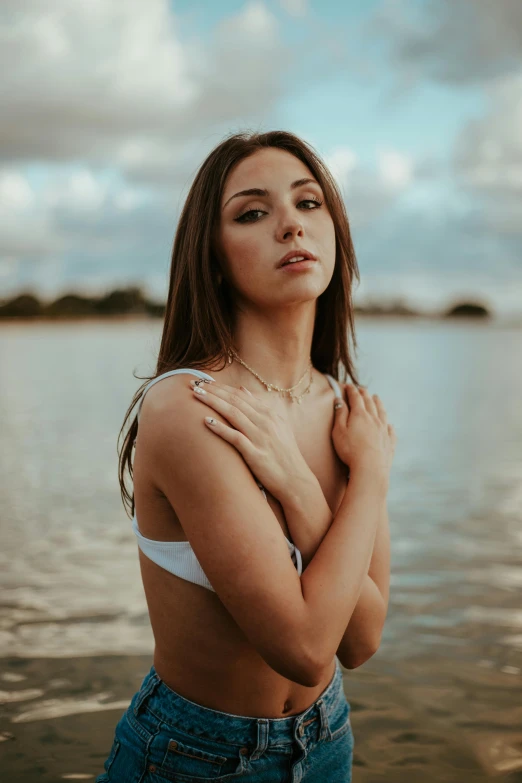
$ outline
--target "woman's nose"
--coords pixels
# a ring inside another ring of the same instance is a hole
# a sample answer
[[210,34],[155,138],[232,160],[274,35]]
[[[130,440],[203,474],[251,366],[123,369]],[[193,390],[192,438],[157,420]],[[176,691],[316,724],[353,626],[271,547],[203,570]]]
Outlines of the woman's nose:
[[301,221],[296,217],[286,217],[281,223],[278,229],[278,239],[283,241],[299,236],[303,236],[303,227]]

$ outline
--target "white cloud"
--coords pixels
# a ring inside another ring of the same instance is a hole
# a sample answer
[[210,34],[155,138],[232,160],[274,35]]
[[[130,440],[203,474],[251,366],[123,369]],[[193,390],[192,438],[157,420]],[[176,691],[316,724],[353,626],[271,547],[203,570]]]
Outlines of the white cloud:
[[309,10],[308,4],[308,0],[279,0],[281,6],[284,11],[290,15],[296,17],[302,17],[306,16]]
[[354,150],[346,146],[338,146],[331,151],[326,158],[325,161],[340,187],[343,192],[347,192],[350,187],[350,177],[355,170],[357,165],[357,156]]
[[[180,194],[199,163],[232,123],[257,122],[280,96],[282,76],[291,58],[280,40],[277,19],[262,0],[250,0],[235,14],[220,21],[206,40],[181,39],[177,19],[168,0],[113,2],[94,0],[87,5],[58,0],[43,4],[38,0],[4,0],[0,6],[0,50],[2,122],[0,126],[0,154],[6,163],[0,171],[0,255],[4,281],[10,268],[14,286],[23,264],[41,262],[62,254],[83,279],[118,266],[130,274],[157,273],[159,262],[167,263]],[[39,166],[34,183],[24,171]],[[53,267],[53,280],[63,268],[58,259]]]
[[439,82],[455,85],[479,84],[519,70],[522,56],[522,3],[518,0],[442,0],[420,4],[412,0],[382,0],[366,25],[368,32],[379,35],[389,44],[392,64],[400,69],[406,80],[413,84],[427,77]]
[[[518,0],[444,0],[420,5],[411,0],[383,0],[366,27],[368,33],[376,35],[389,44],[390,62],[401,85],[418,86],[422,80],[429,80],[456,89],[480,88],[485,99],[485,112],[468,120],[458,132],[452,157],[454,184],[459,190],[458,195],[473,214],[480,215],[480,224],[486,233],[480,240],[486,243],[497,268],[503,264],[514,274],[522,272],[522,222],[521,218],[522,180],[522,3]],[[475,225],[473,234],[466,239],[472,245],[478,229]]]
[[404,154],[390,148],[376,150],[376,164],[374,168],[363,164],[353,149],[347,146],[337,146],[325,157],[325,161],[339,185],[346,202],[351,224],[356,228],[362,228],[375,222],[377,218],[395,205],[399,196],[414,180],[414,168],[412,160]]
[[519,199],[522,194],[522,66],[520,72],[498,80],[488,88],[489,105],[484,115],[468,122],[462,130],[457,140],[455,152],[455,165],[458,173],[467,186],[482,192],[487,191],[497,198],[501,196]]
[[[242,119],[261,118],[280,93],[281,77],[291,58],[279,39],[277,19],[261,0],[250,0],[237,14],[221,21],[207,40],[180,40],[177,19],[168,0],[74,3],[64,0],[54,0],[44,6],[36,0],[27,0],[22,6],[7,0],[0,7],[0,50],[2,125],[0,132],[2,156],[11,161],[74,161],[79,159],[98,165],[111,165],[115,159],[124,167],[128,160],[131,172],[138,177],[176,178],[176,165],[185,162],[184,146],[212,129]],[[163,158],[162,169],[157,158]]]
[[112,147],[120,134],[146,130],[160,118],[182,109],[193,97],[196,89],[189,76],[190,57],[177,39],[173,17],[166,0],[149,0],[146,5],[136,0],[120,3],[71,4],[65,0],[55,0],[44,8],[33,0],[17,10],[0,10],[0,64],[4,75],[0,87],[0,94],[4,115],[2,137],[4,154],[26,158],[46,158],[65,159],[78,153],[96,158]]
[[26,176],[12,168],[4,168],[0,173],[0,259],[3,263],[3,276],[6,277],[6,269],[15,270],[18,257],[44,257],[56,251],[60,244],[52,226],[51,221],[45,211],[39,210],[37,197]]
[[135,209],[149,199],[147,195],[141,191],[135,188],[126,187],[116,194],[114,198],[114,204],[117,209],[127,212]]
[[[9,257],[5,256],[7,257],[0,259],[0,282],[9,281],[13,276],[19,263],[18,259],[14,257]],[[4,285],[2,285],[0,292],[4,290]]]
[[261,36],[270,42],[277,33],[277,23],[275,17],[270,13],[262,0],[250,0],[246,5],[243,11],[225,25],[230,31],[245,34],[250,37]]
[[511,254],[517,254],[519,267],[522,271],[522,67],[518,74],[506,76],[488,87],[487,94],[489,100],[485,114],[468,122],[461,130],[456,140],[453,159],[455,174],[463,192],[480,204],[484,213],[484,221],[489,230],[505,240]]
[[26,210],[34,204],[34,193],[26,177],[17,171],[11,170],[0,171],[0,210],[12,210],[17,211],[22,210]]
[[378,152],[378,164],[379,172],[385,186],[389,186],[398,190],[405,188],[412,182],[413,166],[411,158],[403,153],[390,149],[380,149]]
[[49,208],[66,207],[71,210],[97,211],[102,207],[108,196],[108,187],[88,169],[83,167],[68,173],[62,177],[55,177],[50,185],[42,194],[42,205]]

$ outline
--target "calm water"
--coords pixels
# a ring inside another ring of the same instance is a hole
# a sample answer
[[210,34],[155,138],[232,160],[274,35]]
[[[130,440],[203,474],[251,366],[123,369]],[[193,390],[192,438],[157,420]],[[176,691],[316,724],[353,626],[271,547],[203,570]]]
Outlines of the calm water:
[[[522,780],[522,329],[490,324],[359,319],[359,365],[362,381],[382,397],[399,438],[389,493],[392,563],[390,608],[380,651],[359,670],[345,672],[344,688],[351,705],[355,738],[354,783],[510,780]],[[132,377],[151,373],[162,327],[159,320],[0,326],[0,516],[0,769],[5,780],[23,783],[95,779],[111,745],[114,725],[151,665],[152,640],[131,525],[118,496],[116,439],[127,406],[140,381]]]

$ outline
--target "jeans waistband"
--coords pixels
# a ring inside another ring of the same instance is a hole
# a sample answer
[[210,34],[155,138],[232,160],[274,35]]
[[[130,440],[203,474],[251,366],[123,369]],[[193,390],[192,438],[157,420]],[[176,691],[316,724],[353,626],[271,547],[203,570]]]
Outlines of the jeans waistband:
[[228,743],[240,744],[256,742],[259,752],[270,745],[291,743],[294,738],[302,737],[309,724],[318,739],[326,739],[330,734],[329,719],[337,708],[341,697],[345,700],[342,679],[342,671],[337,657],[335,657],[335,671],[330,682],[316,700],[303,712],[284,718],[264,718],[241,716],[212,709],[189,700],[174,691],[161,680],[153,665],[145,678],[131,706],[132,711],[137,718],[141,709],[145,707],[166,725],[174,725],[193,733],[208,734],[217,740],[220,736]]

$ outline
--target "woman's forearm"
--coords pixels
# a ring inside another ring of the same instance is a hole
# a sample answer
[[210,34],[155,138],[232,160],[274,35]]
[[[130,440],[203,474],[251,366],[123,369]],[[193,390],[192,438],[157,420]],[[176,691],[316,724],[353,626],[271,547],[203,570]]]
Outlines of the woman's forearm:
[[[390,546],[389,525],[386,496],[383,498],[368,574],[364,580],[357,604],[350,618],[336,653],[345,667],[352,668],[358,666],[374,654],[379,645],[388,607],[390,568]],[[319,483],[313,473],[306,477],[302,481],[288,488],[287,495],[281,500],[286,520],[292,539],[301,552],[304,570],[313,557],[332,522],[333,515]]]
[[382,506],[373,551],[368,574],[376,585],[382,597],[386,614],[388,609],[390,576],[390,542],[389,519],[387,504],[387,500],[385,497]]
[[379,647],[388,609],[390,570],[390,546],[389,523],[386,497],[382,504],[370,565],[357,605],[351,617],[338,649],[337,654],[344,666],[351,668],[358,667],[375,654]]
[[292,540],[301,553],[304,570],[312,559],[320,544],[329,529],[334,517],[325,497],[320,484],[315,475],[311,471],[300,479],[293,481],[291,485],[287,485],[284,496],[278,498],[283,510]]
[[386,608],[380,591],[373,579],[367,574],[364,579],[363,586],[355,608],[338,647],[336,653],[343,665],[348,668],[357,668],[374,655],[380,644],[380,640],[386,617]]
[[[349,482],[340,505],[329,527],[326,524],[326,510],[323,504],[325,530],[320,530],[317,536],[320,540],[316,550],[301,576],[301,587],[306,606],[307,617],[305,634],[309,639],[310,653],[320,667],[327,667],[339,646],[359,599],[370,564],[377,529],[383,502],[387,492],[387,477],[375,474],[368,466],[361,466],[352,470]],[[312,481],[306,494],[301,492],[299,501],[291,490],[286,491],[286,497],[278,498],[284,508],[302,512],[300,529],[305,545],[305,556],[310,557],[312,536],[311,527],[317,530],[316,522],[308,511],[308,505],[315,496]],[[295,522],[292,529],[290,522],[289,526],[295,543],[299,546]],[[321,508],[321,502],[317,496],[313,506]]]

